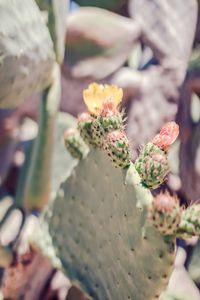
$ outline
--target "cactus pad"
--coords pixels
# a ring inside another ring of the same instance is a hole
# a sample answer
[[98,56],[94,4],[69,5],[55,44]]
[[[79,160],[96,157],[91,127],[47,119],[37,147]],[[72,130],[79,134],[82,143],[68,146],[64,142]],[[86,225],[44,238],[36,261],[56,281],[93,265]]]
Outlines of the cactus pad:
[[16,107],[19,103],[23,101],[33,93],[49,85],[51,81],[51,70],[53,65],[54,59],[53,45],[47,28],[42,17],[41,13],[34,0],[20,0],[16,1],[4,0],[0,2],[0,107],[5,108]]
[[152,201],[151,193],[140,183],[140,179],[132,163],[127,172],[120,169],[115,169],[106,154],[101,150],[95,150],[90,151],[88,156],[77,165],[68,179],[61,184],[54,203],[52,215],[48,221],[51,236],[66,273],[72,281],[79,284],[92,299],[99,300],[110,300],[135,299],[139,300],[158,299],[159,295],[167,283],[169,275],[173,267],[174,249],[174,240],[166,241],[156,229],[146,223],[147,215],[147,207]]

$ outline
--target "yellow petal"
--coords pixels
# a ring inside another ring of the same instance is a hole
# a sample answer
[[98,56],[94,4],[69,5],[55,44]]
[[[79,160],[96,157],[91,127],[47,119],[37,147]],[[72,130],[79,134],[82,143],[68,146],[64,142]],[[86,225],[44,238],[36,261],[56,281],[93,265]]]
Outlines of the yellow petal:
[[116,108],[122,100],[123,94],[123,90],[114,85],[105,85],[105,97],[108,98],[109,98],[114,102],[115,106]]
[[86,105],[90,113],[95,114],[93,115],[98,115],[100,110],[102,106],[101,94],[103,89],[103,86],[96,83],[93,83],[89,85],[88,89],[84,90],[83,93],[83,98]]
[[123,93],[122,89],[114,85],[100,85],[96,83],[93,83],[89,85],[88,89],[84,90],[83,93],[83,98],[89,112],[95,115],[99,115],[102,109],[103,105],[103,103],[107,100],[112,100],[116,108],[118,105],[122,100]]

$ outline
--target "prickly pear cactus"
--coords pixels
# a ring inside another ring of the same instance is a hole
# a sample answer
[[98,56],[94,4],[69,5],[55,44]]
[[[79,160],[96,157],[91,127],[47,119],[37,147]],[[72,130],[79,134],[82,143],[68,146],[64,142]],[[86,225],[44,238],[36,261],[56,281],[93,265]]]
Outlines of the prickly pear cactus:
[[55,56],[53,50],[53,46],[50,35],[42,17],[41,13],[34,0],[20,0],[16,1],[8,0],[0,1],[0,107],[5,108],[16,107],[19,103],[23,101],[34,92],[44,88],[51,83],[51,71]]
[[[122,93],[113,86],[100,86],[93,84],[84,94],[84,99],[90,114],[94,116],[95,122],[99,122],[99,129],[102,133],[103,147],[92,147],[87,157],[80,160],[79,164],[74,169],[70,176],[61,184],[56,196],[53,207],[48,219],[50,233],[59,258],[67,275],[72,281],[81,286],[89,297],[96,300],[108,300],[135,299],[139,300],[150,299],[157,299],[167,283],[173,267],[175,239],[175,235],[161,235],[152,222],[148,222],[150,207],[152,208],[153,199],[149,190],[144,184],[129,156],[125,156],[127,161],[125,165],[120,164],[124,154],[130,151],[128,141],[122,128],[117,131],[117,143],[106,143],[111,133],[116,134],[115,122],[107,133],[101,121],[107,100],[113,102],[112,109],[109,115],[114,116],[119,114],[118,105],[121,101]],[[87,127],[81,126],[82,130],[89,132]],[[73,156],[75,151],[69,147]],[[119,161],[119,153],[123,153]],[[80,122],[85,122],[83,117]],[[77,146],[77,140],[74,145]]]
[[77,281],[93,299],[136,299],[140,300],[147,299],[157,299],[160,293],[166,284],[173,266],[174,252],[174,240],[166,240],[151,226],[145,226],[147,215],[147,207],[151,202],[151,195],[148,189],[144,188],[141,183],[140,178],[132,164],[127,172],[119,169],[115,169],[105,154],[100,150],[91,150],[87,158],[80,162],[68,179],[62,183],[58,192],[53,209],[53,214],[49,221],[52,238],[66,273],[72,281]]

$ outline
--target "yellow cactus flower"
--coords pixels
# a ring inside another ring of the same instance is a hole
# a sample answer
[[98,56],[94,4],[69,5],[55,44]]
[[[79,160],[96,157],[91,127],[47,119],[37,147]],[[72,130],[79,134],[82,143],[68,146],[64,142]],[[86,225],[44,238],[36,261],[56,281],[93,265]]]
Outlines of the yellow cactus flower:
[[122,100],[123,94],[123,93],[122,89],[114,85],[105,85],[94,83],[93,83],[89,85],[88,89],[84,90],[83,93],[83,98],[86,105],[90,113],[96,116],[98,116],[102,110],[103,106],[104,103],[109,100],[113,102],[115,108],[117,107]]

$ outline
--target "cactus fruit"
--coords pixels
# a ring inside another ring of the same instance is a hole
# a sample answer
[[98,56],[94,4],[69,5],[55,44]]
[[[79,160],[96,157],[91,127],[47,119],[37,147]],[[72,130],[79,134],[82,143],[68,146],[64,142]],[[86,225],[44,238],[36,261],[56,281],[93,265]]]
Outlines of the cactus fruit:
[[199,236],[200,236],[200,204],[194,204],[183,210],[181,217],[181,221],[179,225],[178,233],[180,237],[184,238],[188,238],[194,236],[194,235]]
[[80,159],[84,158],[87,154],[88,149],[86,145],[82,139],[78,130],[73,128],[69,128],[71,129],[67,129],[64,133],[64,137],[65,145],[67,149],[73,157],[80,160]]
[[151,223],[164,235],[175,235],[181,238],[189,238],[193,236],[200,236],[200,204],[194,204],[186,208],[180,206],[179,199],[174,195],[172,196],[167,192],[164,193],[161,193],[155,197],[149,210],[149,218]]
[[1,35],[0,45],[0,108],[7,108],[16,107],[23,101],[33,93],[46,87],[52,82],[51,72],[55,58],[52,41],[50,35],[42,17],[41,13],[34,0],[20,0],[16,1],[9,0],[0,2],[0,37]]
[[178,198],[176,196],[172,196],[167,192],[163,193],[161,193],[155,197],[152,203],[152,207],[150,208],[150,212],[149,214],[150,220],[155,227],[164,235],[173,235],[176,233],[179,226],[180,221],[181,217],[181,209],[180,207]]
[[89,145],[96,146],[95,137],[93,133],[95,122],[95,118],[86,112],[85,112],[78,115],[78,121],[77,119],[78,125],[78,129],[80,133],[81,136],[85,142]]
[[123,130],[123,118],[122,114],[115,106],[112,100],[105,100],[105,102],[103,104],[102,110],[100,116],[100,122],[103,129],[105,133],[109,132],[113,130]]
[[157,146],[152,143],[148,143],[143,149],[135,163],[135,166],[145,185],[149,188],[155,189],[156,188],[160,186],[160,185],[165,179],[169,171],[169,167],[166,153]]
[[124,168],[130,165],[131,159],[129,142],[126,135],[123,131],[116,130],[109,133],[107,135],[105,139],[104,145],[104,149],[107,153],[116,167],[119,167]]

